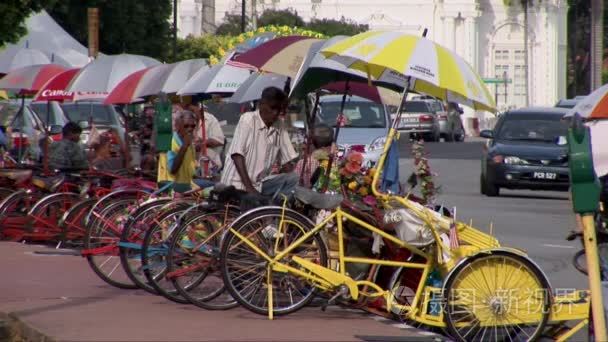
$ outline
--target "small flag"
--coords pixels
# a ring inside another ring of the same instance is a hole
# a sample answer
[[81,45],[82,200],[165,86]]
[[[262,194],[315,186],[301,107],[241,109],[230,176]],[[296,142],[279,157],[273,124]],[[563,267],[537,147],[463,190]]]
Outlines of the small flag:
[[459,247],[460,245],[459,240],[456,223],[456,208],[455,206],[453,213],[452,221],[450,225],[450,232],[449,236],[450,244],[450,249],[455,249]]

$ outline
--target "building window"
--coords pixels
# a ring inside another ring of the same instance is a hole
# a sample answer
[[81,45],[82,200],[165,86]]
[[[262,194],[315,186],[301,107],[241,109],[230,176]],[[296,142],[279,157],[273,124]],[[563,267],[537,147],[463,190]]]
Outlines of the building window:
[[508,60],[509,58],[509,50],[495,50],[495,59],[498,61],[504,60]]

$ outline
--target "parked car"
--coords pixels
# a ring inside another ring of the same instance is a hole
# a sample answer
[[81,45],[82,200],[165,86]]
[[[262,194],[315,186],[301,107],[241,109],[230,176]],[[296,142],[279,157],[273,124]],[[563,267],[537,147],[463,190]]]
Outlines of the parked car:
[[413,100],[405,102],[403,106],[401,119],[397,126],[398,130],[405,133],[409,133],[412,138],[420,136],[427,141],[439,141],[441,136],[438,116],[432,105],[426,100]]
[[[116,108],[112,105],[107,105],[97,101],[84,101],[80,102],[62,103],[60,106],[68,120],[79,124],[83,129],[81,136],[81,141],[86,147],[87,152],[89,152],[89,140],[92,128],[91,123],[93,123],[96,129],[100,134],[112,129],[119,134],[120,138],[124,139],[126,131],[126,122],[124,118]],[[120,142],[113,139],[111,149],[113,156],[118,156],[121,152]]]
[[[378,161],[387,136],[390,124],[389,111],[386,105],[373,102],[364,98],[356,96],[349,96],[346,101],[343,112],[347,119],[346,125],[340,128],[337,142],[340,155],[351,149],[363,151],[364,159],[364,163],[370,164]],[[330,126],[335,127],[342,100],[342,95],[327,95],[320,98],[318,111],[316,119],[316,123],[324,123]],[[300,129],[304,128],[304,123],[300,121],[294,123],[295,127]]]
[[[5,101],[0,103],[0,125],[5,130],[10,127],[12,131],[10,138],[11,140],[11,148],[9,152],[13,157],[25,156],[29,154],[30,158],[37,159],[40,155],[40,147],[38,143],[44,132],[44,125],[34,111],[27,105],[24,106],[23,111],[20,110],[22,105],[20,101]],[[61,130],[57,131],[57,127],[54,127],[51,131],[52,134],[60,134]]]
[[60,106],[59,102],[55,101],[47,102],[31,102],[27,104],[30,109],[35,112],[42,123],[46,126],[48,125],[52,133],[51,137],[53,141],[57,141],[61,140],[62,136],[61,132],[63,127],[69,120],[65,115],[63,111]]
[[566,147],[567,123],[562,119],[568,110],[560,108],[525,108],[509,111],[503,114],[496,124],[494,130],[485,130],[480,132],[481,137],[490,139],[482,157],[480,184],[480,193],[490,196],[498,196],[501,188],[541,190],[568,191],[569,185],[569,172]]
[[578,102],[585,98],[585,96],[576,96],[575,98],[571,99],[562,99],[557,102],[555,106],[555,107],[562,108],[566,108],[570,109],[575,107]]

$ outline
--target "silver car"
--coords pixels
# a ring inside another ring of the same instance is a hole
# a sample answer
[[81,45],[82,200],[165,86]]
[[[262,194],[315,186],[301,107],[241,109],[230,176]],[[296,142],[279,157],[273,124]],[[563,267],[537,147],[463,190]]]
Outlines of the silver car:
[[[386,105],[373,102],[364,98],[356,96],[349,96],[346,100],[343,112],[347,120],[346,124],[340,128],[337,141],[340,154],[346,153],[347,151],[355,149],[363,152],[364,158],[364,163],[368,165],[374,164],[378,161],[386,140],[390,124],[390,119]],[[316,118],[316,123],[324,123],[332,127],[336,127],[337,117],[341,107],[342,95],[327,95],[320,98],[318,112]],[[293,124],[297,128],[304,128],[303,122],[297,122]]]
[[439,122],[439,118],[429,101],[425,100],[413,100],[405,102],[402,111],[401,119],[397,126],[399,131],[405,133],[409,133],[411,138],[416,138],[421,137],[427,141],[439,141],[441,136]]

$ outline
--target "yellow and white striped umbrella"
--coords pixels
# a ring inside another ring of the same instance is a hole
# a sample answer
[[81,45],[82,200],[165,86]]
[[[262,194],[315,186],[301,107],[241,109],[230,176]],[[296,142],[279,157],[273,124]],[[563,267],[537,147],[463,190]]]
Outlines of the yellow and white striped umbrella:
[[325,56],[339,61],[346,64],[349,68],[366,72],[370,78],[376,80],[407,76],[411,77],[409,89],[417,92],[427,94],[448,101],[453,101],[480,110],[495,111],[494,99],[479,76],[465,60],[450,50],[428,39],[399,32],[389,31],[368,31],[343,40],[320,51]]

